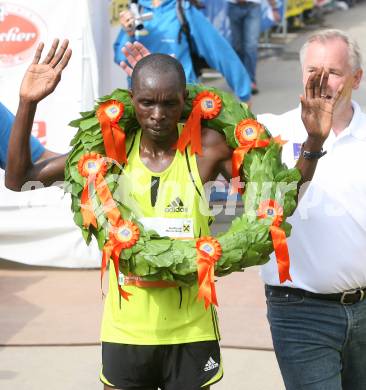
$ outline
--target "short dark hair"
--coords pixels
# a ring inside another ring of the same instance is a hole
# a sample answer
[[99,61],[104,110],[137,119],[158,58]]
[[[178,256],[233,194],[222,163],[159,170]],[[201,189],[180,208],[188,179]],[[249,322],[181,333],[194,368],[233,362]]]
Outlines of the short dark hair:
[[138,61],[133,70],[131,78],[131,89],[133,90],[139,77],[142,70],[148,70],[158,75],[172,73],[176,74],[181,87],[183,91],[186,87],[186,79],[183,67],[176,59],[169,55],[158,53],[154,53],[145,57]]

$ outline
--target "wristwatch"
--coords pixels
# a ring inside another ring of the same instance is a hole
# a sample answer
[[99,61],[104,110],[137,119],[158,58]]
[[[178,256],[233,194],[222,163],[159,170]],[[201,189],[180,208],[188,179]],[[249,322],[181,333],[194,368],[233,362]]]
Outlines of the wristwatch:
[[302,150],[301,152],[303,157],[307,160],[318,159],[324,156],[327,152],[328,151],[323,151],[323,147],[319,152],[312,152],[304,150],[304,142],[302,145]]

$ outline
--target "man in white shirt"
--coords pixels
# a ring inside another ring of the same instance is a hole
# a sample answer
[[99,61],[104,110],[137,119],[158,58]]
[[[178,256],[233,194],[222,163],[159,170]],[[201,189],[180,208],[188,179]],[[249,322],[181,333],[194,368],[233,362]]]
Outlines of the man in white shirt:
[[360,51],[356,43],[340,30],[326,30],[311,36],[300,51],[304,86],[310,74],[321,68],[329,71],[328,89],[322,93],[325,99],[332,97],[340,85],[344,85],[344,91],[335,109],[331,133],[323,146],[324,152],[307,154],[301,146],[306,137],[306,131],[301,119],[301,107],[280,115],[265,114],[258,116],[258,120],[266,125],[273,134],[280,130],[282,138],[288,140],[283,150],[283,158],[286,165],[293,166],[301,153],[307,158],[320,159],[313,180],[305,191],[293,216],[288,220],[293,226],[291,236],[288,241],[291,264],[290,273],[293,281],[280,284],[275,259],[263,266],[261,271],[266,287],[268,314],[275,351],[287,390],[364,390],[366,386],[366,217],[366,180],[364,170],[366,166],[366,114],[362,112],[358,104],[351,100],[352,90],[358,88],[362,76]]

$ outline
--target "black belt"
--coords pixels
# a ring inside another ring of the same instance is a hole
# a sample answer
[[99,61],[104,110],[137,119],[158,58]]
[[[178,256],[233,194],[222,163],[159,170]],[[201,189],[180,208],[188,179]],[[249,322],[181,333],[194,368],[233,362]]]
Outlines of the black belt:
[[366,297],[366,288],[359,288],[351,290],[346,291],[342,293],[337,293],[325,294],[315,293],[297,288],[293,288],[285,286],[274,286],[266,285],[267,289],[270,291],[276,291],[284,293],[291,293],[298,296],[311,298],[314,299],[319,299],[323,300],[336,301],[344,305],[351,305],[363,301]]

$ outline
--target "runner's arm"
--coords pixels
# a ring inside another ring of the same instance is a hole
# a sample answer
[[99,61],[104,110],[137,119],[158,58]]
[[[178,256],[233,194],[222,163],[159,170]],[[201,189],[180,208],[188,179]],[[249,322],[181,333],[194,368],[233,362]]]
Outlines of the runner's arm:
[[38,102],[53,92],[60,80],[62,71],[66,67],[71,56],[71,51],[68,47],[68,40],[64,41],[58,50],[59,41],[56,39],[42,63],[39,63],[42,53],[43,47],[43,43],[39,44],[34,57],[33,62],[27,70],[23,79],[20,91],[20,99],[18,108],[9,142],[8,157],[6,170],[5,183],[8,188],[16,191],[20,191],[25,182],[30,180],[35,181],[40,181],[45,185],[49,185],[58,180],[62,180],[64,176],[64,170],[66,155],[58,156],[42,161],[36,164],[32,163],[29,143],[31,131]]

